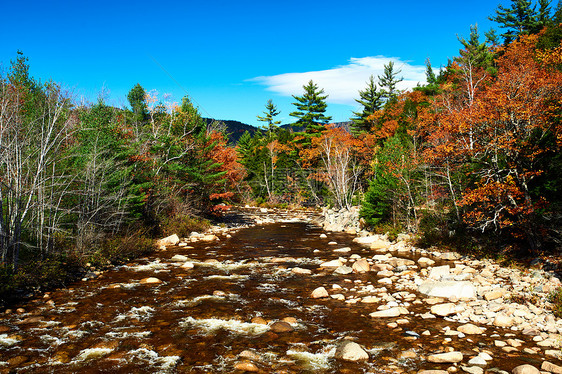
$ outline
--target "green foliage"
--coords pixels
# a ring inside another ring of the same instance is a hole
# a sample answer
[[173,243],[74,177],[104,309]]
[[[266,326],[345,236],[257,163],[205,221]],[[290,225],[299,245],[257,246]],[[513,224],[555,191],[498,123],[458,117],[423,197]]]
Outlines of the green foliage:
[[307,85],[303,86],[305,93],[301,96],[292,95],[296,102],[292,104],[298,107],[296,111],[290,113],[290,116],[297,118],[296,126],[304,127],[307,133],[312,134],[317,133],[323,130],[325,124],[329,123],[331,117],[325,115],[327,105],[325,101],[328,96],[324,95],[324,90],[319,88],[311,79]]
[[402,72],[399,70],[394,70],[394,61],[390,61],[384,65],[383,76],[378,76],[379,84],[381,88],[381,97],[387,101],[385,102],[391,102],[395,100],[398,94],[397,84],[404,80],[402,78],[398,78],[398,75]]
[[381,109],[383,103],[382,100],[382,92],[378,91],[373,76],[371,75],[367,83],[367,87],[363,90],[359,91],[360,99],[354,100],[362,106],[362,110],[359,112],[352,112],[355,116],[352,120],[353,122],[352,129],[354,133],[359,133],[363,131],[369,132],[373,123],[367,118],[372,115],[377,111]]
[[142,86],[138,82],[129,92],[127,96],[128,101],[134,115],[134,121],[140,122],[147,119],[148,114],[148,110],[146,100],[146,92]]
[[276,132],[277,126],[282,122],[274,119],[275,117],[280,114],[276,107],[271,99],[269,99],[266,104],[266,111],[263,112],[265,116],[257,116],[258,120],[266,123],[265,129],[270,134]]
[[546,26],[556,19],[556,12],[552,20],[550,16],[551,11],[550,4],[552,0],[538,0],[539,9],[537,10],[530,0],[512,0],[509,9],[499,5],[495,12],[495,16],[489,17],[490,20],[498,23],[501,28],[506,30],[503,35],[505,46],[516,39],[521,35],[538,33]]
[[553,304],[552,306],[553,314],[558,318],[562,318],[562,287],[560,287],[553,291],[549,294],[548,301]]
[[381,149],[375,156],[374,177],[370,182],[362,203],[360,214],[370,226],[377,226],[386,221],[390,221],[394,223],[398,222],[396,215],[396,200],[401,193],[403,186],[398,175],[400,171],[396,169],[406,153],[406,148],[398,136],[394,136],[386,141]]
[[208,220],[190,216],[188,215],[180,215],[172,217],[168,216],[162,217],[161,222],[161,231],[164,236],[168,236],[174,234],[174,233],[181,237],[189,237],[191,232],[204,232],[210,228],[210,223]]
[[477,25],[471,25],[469,39],[467,40],[462,37],[457,38],[464,48],[458,52],[461,55],[454,60],[460,64],[464,65],[468,68],[472,67],[482,69],[493,75],[496,72],[493,66],[493,55],[486,44],[479,41],[480,38]]

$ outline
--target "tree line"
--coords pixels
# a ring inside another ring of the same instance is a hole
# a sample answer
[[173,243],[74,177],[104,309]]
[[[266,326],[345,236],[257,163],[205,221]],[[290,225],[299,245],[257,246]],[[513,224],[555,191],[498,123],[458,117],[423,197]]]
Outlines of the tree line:
[[0,294],[22,283],[41,284],[60,277],[69,264],[101,264],[108,260],[121,261],[151,248],[151,238],[176,232],[181,236],[205,227],[204,218],[221,216],[232,203],[249,202],[279,206],[330,206],[343,210],[359,204],[363,224],[381,232],[411,231],[419,234],[425,244],[457,242],[484,238],[508,248],[544,249],[561,244],[562,162],[560,152],[562,141],[562,4],[551,10],[550,1],[512,0],[509,8],[500,6],[492,18],[503,31],[499,36],[491,29],[482,41],[477,26],[471,26],[468,38],[459,37],[460,53],[436,73],[427,60],[426,82],[409,92],[399,91],[400,73],[390,61],[378,77],[371,76],[357,98],[360,109],[353,114],[349,128],[330,124],[325,93],[313,80],[303,86],[303,94],[294,96],[293,127],[280,127],[279,111],[271,99],[257,119],[265,125],[253,135],[245,132],[236,146],[228,145],[224,127],[204,120],[186,95],[179,104],[138,84],[127,93],[128,108],[108,106],[102,95],[95,103],[79,104],[57,82],[42,82],[29,75],[29,61],[20,51],[6,72],[0,73]]
[[294,97],[296,110],[289,114],[296,118],[294,129],[280,128],[275,118],[279,113],[272,101],[268,101],[264,114],[257,117],[266,125],[252,136],[245,134],[238,145],[239,160],[245,167],[250,197],[261,203],[330,205],[338,209],[360,204],[364,224],[384,232],[406,230],[418,233],[427,244],[455,241],[466,244],[466,237],[484,239],[508,248],[544,249],[549,246],[559,246],[562,241],[560,205],[562,196],[560,166],[562,95],[562,1],[553,10],[549,1],[512,0],[510,8],[499,6],[491,18],[503,32],[498,36],[495,30],[488,31],[483,42],[477,26],[471,26],[468,38],[458,37],[461,47],[458,54],[436,73],[427,59],[426,83],[409,92],[399,92],[400,73],[391,62],[385,65],[382,76],[370,77],[356,99],[360,107],[351,119],[351,128],[340,128],[330,125],[324,91],[311,81],[303,87],[304,94]]
[[138,84],[128,93],[129,108],[116,108],[106,104],[101,96],[97,102],[85,105],[75,103],[71,95],[54,82],[41,82],[30,76],[28,59],[19,51],[8,71],[0,76],[0,265],[1,291],[9,288],[16,275],[35,271],[45,265],[46,277],[56,278],[58,266],[64,263],[85,263],[117,258],[125,259],[146,238],[144,249],[151,250],[150,237],[176,232],[185,235],[201,224],[194,217],[208,217],[225,211],[224,201],[234,195],[243,170],[220,127],[203,120],[187,96],[178,104],[153,92],[147,92]]

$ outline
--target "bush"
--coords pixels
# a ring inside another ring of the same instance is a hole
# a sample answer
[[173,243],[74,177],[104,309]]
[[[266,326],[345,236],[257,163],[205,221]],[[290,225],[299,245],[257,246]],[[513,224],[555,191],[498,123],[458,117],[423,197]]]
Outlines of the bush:
[[190,216],[185,216],[181,215],[183,216],[166,217],[162,219],[160,227],[163,235],[168,236],[176,233],[180,237],[188,237],[190,233],[194,231],[199,232],[207,231],[210,227],[210,222],[207,220]]
[[85,260],[93,266],[102,268],[112,263],[121,263],[150,253],[154,251],[154,240],[146,237],[138,232],[137,233],[124,236],[117,236],[109,238],[103,241],[99,249],[90,254]]
[[557,289],[550,293],[548,300],[553,304],[552,306],[553,314],[558,318],[562,318],[562,287],[557,288]]

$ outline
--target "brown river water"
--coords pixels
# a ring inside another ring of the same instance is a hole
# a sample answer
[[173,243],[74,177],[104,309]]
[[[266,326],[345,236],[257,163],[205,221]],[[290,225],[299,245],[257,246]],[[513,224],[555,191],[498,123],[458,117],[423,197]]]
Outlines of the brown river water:
[[[244,360],[238,356],[244,351],[252,351],[252,361],[262,373],[362,373],[415,372],[421,369],[447,369],[452,364],[430,364],[423,357],[450,347],[469,355],[476,355],[475,350],[489,350],[494,358],[489,366],[507,370],[525,362],[540,367],[538,358],[519,352],[509,354],[494,347],[493,327],[483,336],[469,340],[455,337],[449,342],[444,342],[442,327],[459,325],[440,318],[428,321],[414,314],[427,312],[427,306],[405,304],[411,313],[408,324],[393,329],[387,326],[391,319],[374,319],[368,316],[379,304],[348,303],[333,299],[311,299],[310,292],[317,287],[325,286],[329,291],[334,283],[342,287],[338,292],[346,296],[355,295],[370,284],[379,289],[376,273],[337,275],[317,268],[322,261],[339,258],[327,242],[336,241],[339,247],[349,246],[353,250],[344,257],[356,254],[364,258],[372,257],[372,252],[352,242],[353,236],[343,233],[326,233],[329,238],[321,239],[322,230],[313,224],[287,219],[286,221],[240,229],[229,238],[221,235],[219,242],[190,244],[193,248],[173,247],[103,273],[99,278],[76,283],[21,306],[27,312],[0,315],[0,373],[237,373],[233,366]],[[337,342],[345,338],[357,341],[369,354],[369,360],[357,363],[339,361],[333,356]],[[186,270],[169,260],[176,254],[184,255],[194,262],[195,268]],[[272,323],[290,316],[292,331],[272,332]],[[156,276],[162,284],[139,284],[140,279]],[[295,267],[312,270],[312,274],[296,274],[290,271]],[[402,359],[401,353],[410,350],[415,354]],[[497,334],[503,336],[506,332],[498,328]],[[431,336],[420,335],[427,329]],[[392,285],[386,288],[393,293]]]

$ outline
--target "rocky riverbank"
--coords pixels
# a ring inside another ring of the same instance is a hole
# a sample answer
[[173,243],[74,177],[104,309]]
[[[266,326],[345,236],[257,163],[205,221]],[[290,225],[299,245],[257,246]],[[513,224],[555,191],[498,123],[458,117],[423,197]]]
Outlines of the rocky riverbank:
[[15,310],[3,312],[0,322],[0,373],[95,372],[153,372],[234,373],[250,372],[294,374],[307,372],[322,373],[516,373],[561,372],[562,322],[551,314],[547,296],[561,284],[555,275],[544,270],[502,267],[492,261],[463,257],[455,253],[424,250],[411,245],[404,234],[391,243],[386,237],[362,231],[352,234],[322,231],[313,221],[318,222],[314,212],[248,209],[235,224],[213,226],[210,231],[181,238],[174,235],[159,241],[157,252],[84,279],[68,288],[47,293]]
[[[320,264],[316,270],[293,267],[291,271],[304,277],[330,273],[342,277],[345,283],[326,284],[311,291],[310,297],[314,299],[331,298],[346,304],[351,308],[356,304],[378,304],[375,312],[370,313],[370,318],[386,320],[388,328],[403,330],[412,337],[426,336],[443,341],[441,352],[423,352],[421,358],[439,366],[435,371],[424,370],[423,373],[455,372],[459,370],[475,374],[487,372],[503,373],[508,371],[488,366],[489,361],[500,358],[497,352],[504,352],[506,359],[521,352],[534,357],[538,364],[514,367],[512,373],[531,373],[541,371],[561,373],[562,320],[552,314],[549,295],[562,285],[560,279],[552,273],[537,269],[506,268],[490,260],[479,260],[450,252],[429,251],[415,247],[408,243],[408,236],[401,235],[396,243],[388,241],[385,236],[371,234],[359,230],[358,211],[336,212],[324,209],[321,224],[329,231],[344,231],[358,235],[353,241],[370,250],[368,255],[349,254],[352,248],[339,246],[335,241],[328,243],[339,256],[338,260],[328,260]],[[359,345],[338,348],[337,358],[347,360],[364,360],[368,355]],[[345,279],[346,274],[376,273],[376,285]],[[276,217],[263,215],[271,212],[263,210],[251,218],[258,224],[277,222],[278,218],[287,219],[287,214]],[[185,241],[213,240],[213,236],[196,234]],[[429,327],[435,325],[435,320],[444,325],[437,334],[429,332]],[[311,219],[311,215],[297,214],[294,219]],[[421,352],[402,352],[403,359]],[[495,353],[486,349],[486,344],[493,345]],[[443,364],[451,365],[443,371]],[[475,345],[475,336],[480,343]],[[188,244],[180,241],[179,246]]]

